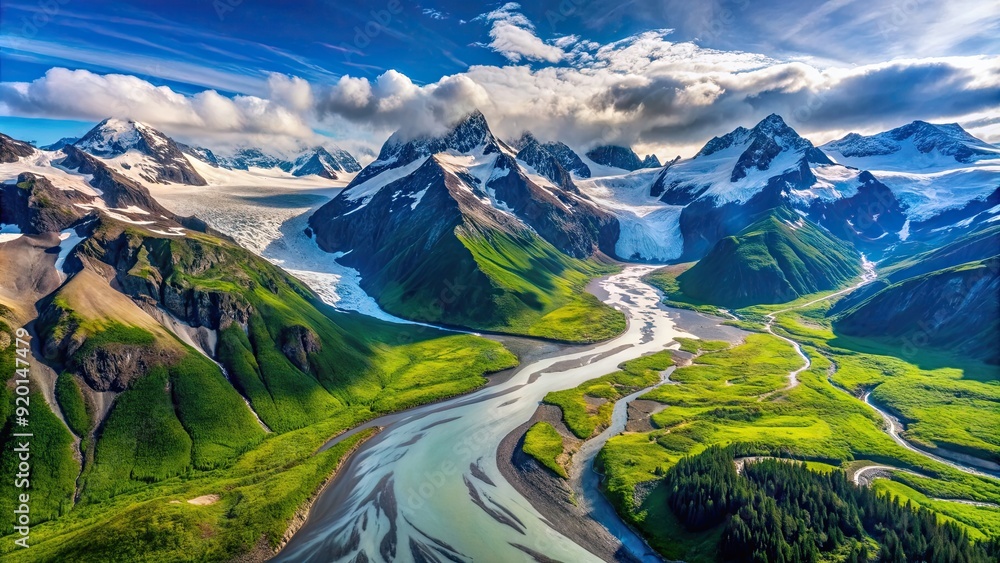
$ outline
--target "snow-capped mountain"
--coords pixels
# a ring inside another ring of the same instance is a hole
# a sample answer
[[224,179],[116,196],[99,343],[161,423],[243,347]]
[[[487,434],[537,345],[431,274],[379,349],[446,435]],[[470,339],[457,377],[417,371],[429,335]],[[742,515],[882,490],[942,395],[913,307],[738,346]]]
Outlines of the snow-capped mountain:
[[222,167],[235,170],[249,170],[250,167],[265,169],[279,168],[287,171],[291,169],[292,163],[281,157],[269,154],[257,147],[244,147],[238,149],[230,156],[220,156],[216,155],[217,162]]
[[750,129],[739,127],[725,135],[711,139],[693,158],[679,161],[663,169],[651,188],[651,194],[660,197],[668,203],[685,205],[698,199],[712,199],[719,204],[730,202],[744,203],[770,184],[786,182],[798,189],[808,189],[815,181],[810,172],[810,166],[834,164],[806,139],[800,136],[777,115],[772,114]]
[[[474,208],[490,208],[488,214],[500,213],[506,217],[501,223],[521,224],[531,229],[563,251],[578,257],[588,256],[600,249],[611,255],[617,229],[614,219],[582,194],[557,185],[518,159],[512,148],[494,136],[482,114],[477,110],[458,123],[446,135],[405,140],[399,135],[394,135],[383,145],[378,158],[360,172],[344,191],[314,216],[317,233],[323,230],[321,217],[332,219],[350,217],[374,202],[383,204],[376,214],[384,216],[406,208],[414,212],[429,189],[447,189],[452,193],[457,182],[463,190],[476,196],[465,210],[474,215]],[[384,226],[377,222],[367,225],[356,225],[351,230],[363,238],[366,229],[380,229]],[[429,187],[419,178],[433,176],[446,185]],[[405,197],[413,201],[406,206],[400,206]]]
[[331,179],[338,179],[341,173],[352,173],[361,171],[361,166],[348,152],[341,149],[333,149],[332,152],[321,146],[306,151],[296,158],[289,171],[295,176],[315,175]]
[[[956,123],[946,124],[933,124],[922,121],[915,121],[909,124],[881,133],[869,136],[851,133],[841,139],[826,144],[821,147],[840,162],[857,166],[870,166],[874,163],[895,165],[909,170],[931,162],[951,160],[966,164],[985,158],[991,159],[1000,158],[1000,149],[973,136]],[[918,154],[925,157],[913,159]],[[872,158],[893,156],[897,158]]]
[[539,172],[558,184],[561,182],[560,174],[555,165],[579,178],[591,178],[591,171],[575,151],[565,144],[557,141],[541,142],[531,132],[524,132],[520,138],[510,144],[518,152],[518,159],[522,160]]
[[937,125],[917,120],[907,125],[871,136],[863,136],[853,133],[821,147],[837,162],[869,172],[893,191],[893,195],[907,206],[907,217],[915,223],[929,220],[945,211],[962,207],[969,201],[986,199],[1000,184],[1000,149],[969,134],[957,124]]
[[389,312],[423,320],[436,318],[432,311],[408,309],[441,304],[428,302],[457,291],[455,286],[468,286],[462,297],[468,308],[461,314],[494,316],[541,305],[522,304],[498,313],[490,303],[494,299],[530,299],[526,296],[491,284],[483,268],[490,269],[472,256],[488,256],[495,268],[546,268],[567,256],[586,257],[601,251],[612,255],[618,235],[618,222],[584,195],[557,185],[517,159],[515,150],[495,137],[481,112],[473,112],[441,136],[406,139],[397,133],[384,143],[378,158],[359,173],[347,188],[312,216],[309,223],[322,249],[342,254],[338,261],[361,271],[363,285]]
[[73,145],[66,145],[59,151],[42,150],[0,134],[0,223],[16,226],[19,232],[29,235],[50,232],[61,232],[78,243],[77,231],[83,232],[94,217],[103,216],[117,222],[138,225],[148,230],[167,236],[183,236],[186,229],[204,230],[206,225],[194,219],[179,217],[159,204],[141,183],[126,176],[105,160],[87,153]]
[[659,168],[663,165],[655,154],[648,154],[641,162],[641,168]]
[[177,183],[193,185],[206,185],[207,181],[198,174],[187,160],[181,149],[172,139],[161,132],[145,124],[131,120],[109,118],[101,122],[80,139],[73,146],[87,153],[112,162],[115,166],[128,171],[127,175],[152,183]]
[[[342,149],[336,148],[328,149],[321,146],[315,146],[290,157],[269,152],[257,147],[241,147],[229,156],[212,155],[215,160],[214,165],[227,169],[247,171],[251,168],[270,170],[277,169],[297,177],[313,175],[335,180],[345,173],[354,173],[360,171],[361,167],[351,154]],[[212,163],[212,159],[197,155],[203,161]]]
[[207,164],[217,167],[221,166],[218,158],[213,151],[207,148],[198,146],[191,146],[180,143],[177,143],[182,152],[187,155],[191,156]]
[[51,144],[40,147],[41,149],[49,151],[57,151],[61,149],[67,145],[71,145],[77,142],[80,139],[76,137],[64,137]]
[[[537,140],[531,133],[526,133],[511,145],[518,151],[516,158],[539,174],[547,178],[557,185],[568,190],[576,190],[571,174],[562,164],[561,160],[544,145]],[[589,168],[579,160],[578,156],[566,147],[583,168],[589,177]]]

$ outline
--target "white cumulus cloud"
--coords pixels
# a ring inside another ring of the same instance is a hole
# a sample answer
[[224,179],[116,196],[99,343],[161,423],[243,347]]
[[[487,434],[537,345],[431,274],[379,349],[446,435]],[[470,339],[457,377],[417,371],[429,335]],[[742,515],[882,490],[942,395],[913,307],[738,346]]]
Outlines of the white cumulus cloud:
[[491,22],[490,36],[491,40],[488,46],[513,62],[520,62],[522,58],[535,61],[545,61],[556,64],[566,56],[562,48],[568,44],[564,38],[557,40],[555,45],[547,43],[536,35],[534,25],[519,11],[520,5],[511,1],[498,9],[487,13],[482,16],[486,21]]

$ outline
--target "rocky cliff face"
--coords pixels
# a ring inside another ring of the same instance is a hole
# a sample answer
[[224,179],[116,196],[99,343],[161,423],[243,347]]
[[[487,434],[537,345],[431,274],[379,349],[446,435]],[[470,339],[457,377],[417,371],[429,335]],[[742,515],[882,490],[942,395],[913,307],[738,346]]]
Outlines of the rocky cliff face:
[[906,222],[905,206],[895,196],[891,190],[868,172],[862,172],[858,178],[860,183],[855,194],[851,196],[831,201],[817,200],[809,208],[810,218],[828,229],[840,239],[854,243],[858,248],[872,252],[880,252],[888,246],[897,242]]
[[34,153],[35,149],[27,143],[16,140],[4,134],[0,133],[0,163],[12,163],[17,162],[20,158],[28,156]]
[[163,207],[154,199],[145,187],[114,170],[103,162],[74,146],[67,146],[62,150],[68,157],[61,163],[63,167],[76,170],[81,173],[92,175],[91,185],[102,192],[102,197],[108,206],[118,208],[124,208],[134,206],[141,208],[154,215],[174,218],[174,214]]
[[340,173],[352,173],[360,171],[361,167],[350,154],[342,150],[336,150],[332,153],[323,147],[317,147],[304,153],[297,158],[289,170],[295,176],[316,175],[331,179],[337,179]]
[[[434,206],[441,205],[471,218],[486,217],[499,224],[517,225],[514,230],[532,229],[559,249],[576,257],[587,257],[600,250],[612,256],[618,235],[618,220],[578,192],[562,166],[537,143],[525,147],[566,185],[546,185],[544,180],[531,176],[519,165],[514,151],[493,135],[481,113],[475,112],[457,124],[445,135],[433,138],[425,137],[404,142],[395,135],[385,143],[378,159],[359,173],[344,192],[317,212],[310,222],[322,246],[333,251],[346,251],[368,245],[356,238],[369,238],[371,229],[392,239],[398,221],[386,219],[401,214],[414,215],[426,231],[436,232],[460,222],[443,208],[434,210]],[[463,185],[465,192],[478,196],[470,200],[458,191],[442,189],[451,178]],[[446,193],[462,205],[456,206],[428,197],[429,193]],[[399,205],[408,200],[409,206]]]
[[606,166],[623,169],[629,171],[637,170],[644,167],[643,163],[631,148],[614,145],[605,145],[590,150],[585,154],[594,162]]
[[79,222],[83,217],[94,214],[74,204],[90,204],[94,198],[74,190],[65,190],[57,188],[45,177],[26,172],[19,175],[15,184],[0,184],[0,223],[17,225],[24,234],[37,234],[62,231]]

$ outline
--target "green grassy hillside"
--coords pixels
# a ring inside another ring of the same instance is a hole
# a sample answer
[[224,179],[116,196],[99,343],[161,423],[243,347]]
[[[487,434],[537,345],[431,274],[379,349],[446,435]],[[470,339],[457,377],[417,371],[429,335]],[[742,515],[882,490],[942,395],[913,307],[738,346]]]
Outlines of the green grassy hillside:
[[[392,262],[383,269],[386,278],[395,280],[376,294],[382,308],[403,318],[571,342],[590,342],[611,338],[625,330],[625,316],[585,291],[586,283],[594,277],[615,271],[614,267],[593,261],[572,258],[539,237],[527,231],[512,234],[496,229],[480,228],[469,222],[455,229],[455,236],[443,236],[419,262],[403,266]],[[405,256],[398,256],[400,263],[409,259]]]
[[732,307],[743,307],[756,304],[788,302],[802,295],[836,287],[860,273],[859,257],[853,249],[789,210],[777,208],[770,211],[737,235],[720,240],[704,258],[677,278],[678,288],[688,301]]
[[[33,424],[45,425],[45,440],[36,440],[41,467],[36,478],[49,496],[37,500],[32,553],[5,554],[18,560],[53,559],[121,560],[228,559],[258,545],[276,546],[296,510],[317,488],[356,440],[318,456],[312,455],[327,438],[373,416],[466,392],[487,382],[483,375],[516,365],[517,359],[499,343],[470,335],[456,335],[421,326],[392,324],[331,309],[303,284],[266,261],[222,238],[192,231],[175,238],[102,217],[76,252],[77,272],[55,292],[39,303],[38,335],[47,359],[60,373],[55,393],[69,428],[56,418],[40,396],[33,398]],[[218,333],[214,360],[183,341],[160,321],[163,314]],[[209,507],[190,505],[183,500],[206,494],[220,494],[222,501]],[[9,482],[0,483],[1,503],[14,498]],[[80,463],[74,460],[73,433],[80,437]],[[6,422],[9,390],[3,388],[3,417]],[[13,459],[5,447],[0,463],[7,468]],[[95,407],[115,397],[106,414]],[[10,346],[0,349],[6,367]],[[135,521],[148,528],[137,534]]]

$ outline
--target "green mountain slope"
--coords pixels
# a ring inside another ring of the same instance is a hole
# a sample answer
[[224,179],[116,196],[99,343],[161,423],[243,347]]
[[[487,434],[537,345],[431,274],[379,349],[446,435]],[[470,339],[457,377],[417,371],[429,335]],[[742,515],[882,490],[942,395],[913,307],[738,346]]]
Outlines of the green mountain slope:
[[[514,366],[518,360],[499,343],[471,335],[458,335],[423,326],[394,324],[332,309],[300,281],[222,236],[181,227],[180,220],[163,209],[155,221],[121,220],[91,207],[60,222],[32,221],[39,197],[2,205],[27,235],[0,244],[0,258],[27,266],[0,272],[0,367],[11,376],[16,327],[29,326],[34,342],[30,430],[38,436],[33,442],[32,550],[13,550],[12,520],[0,525],[0,557],[4,560],[228,560],[257,548],[267,550],[279,543],[295,513],[328,477],[345,454],[371,433],[362,433],[320,454],[318,450],[327,439],[374,416],[469,391],[485,383],[485,374]],[[18,463],[12,433],[18,431],[11,383],[0,386],[0,467],[10,476]],[[58,231],[72,224],[82,240],[57,267]],[[107,187],[133,188],[147,209],[155,205],[144,188],[112,174]],[[16,495],[13,479],[0,482],[0,508],[10,515]],[[216,499],[210,507],[185,502],[206,495]],[[49,186],[40,176],[29,185],[37,195]],[[11,202],[9,191],[27,189],[11,184],[0,201]],[[55,391],[52,404],[41,391],[44,384]]]
[[[564,252],[510,214],[483,203],[485,193],[464,173],[431,156],[415,172],[380,189],[364,206],[342,195],[318,210],[310,221],[321,247],[331,251],[351,251],[339,259],[362,272],[362,285],[385,310],[402,317],[426,322],[577,342],[587,342],[609,338],[625,330],[625,316],[584,291],[588,279],[614,270],[592,258],[576,258]],[[419,186],[419,204],[400,194]],[[573,216],[562,210],[554,216]]]
[[789,210],[778,208],[771,210],[736,236],[727,237],[719,241],[705,257],[692,267],[677,277],[680,291],[692,300],[735,308],[765,303],[778,303],[790,301],[802,295],[837,287],[858,274],[860,270],[858,255],[849,246]]

